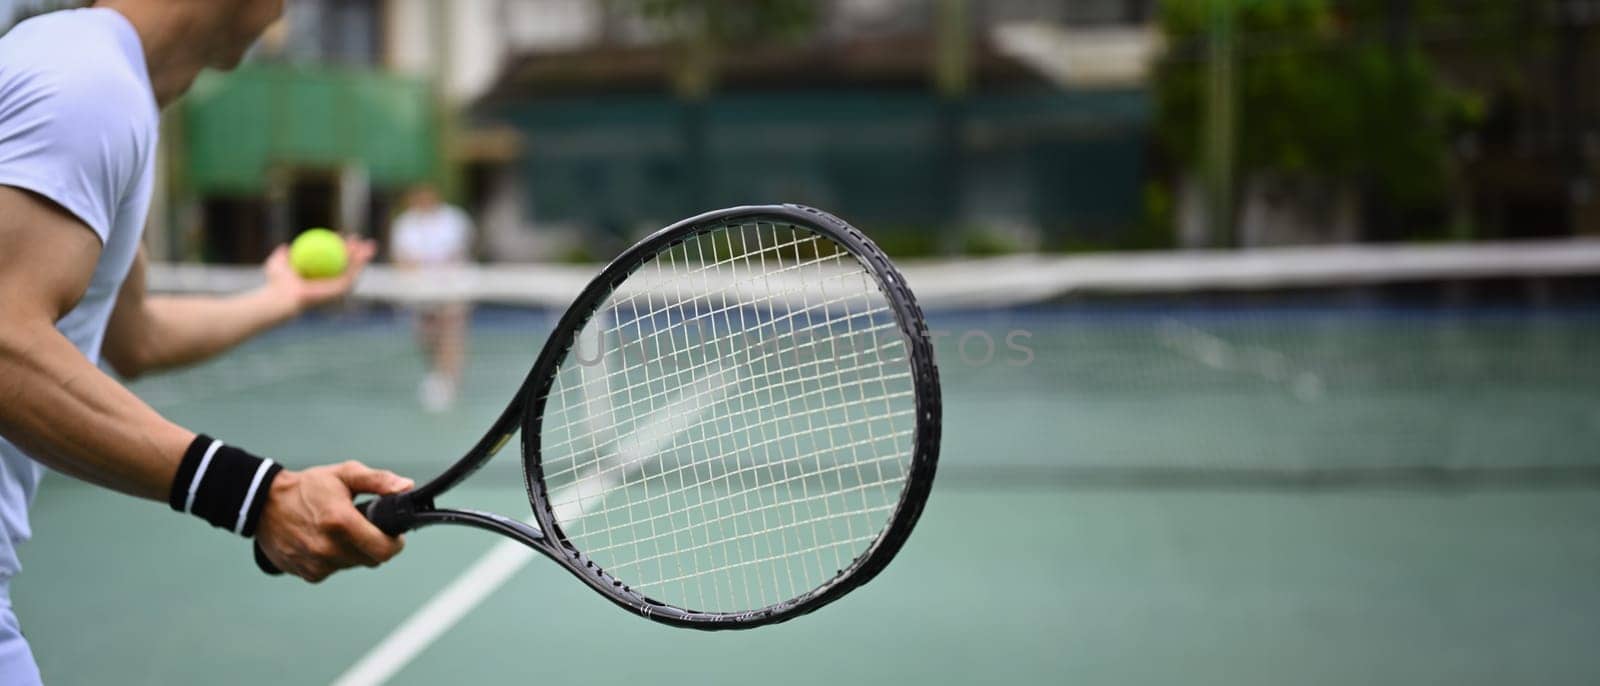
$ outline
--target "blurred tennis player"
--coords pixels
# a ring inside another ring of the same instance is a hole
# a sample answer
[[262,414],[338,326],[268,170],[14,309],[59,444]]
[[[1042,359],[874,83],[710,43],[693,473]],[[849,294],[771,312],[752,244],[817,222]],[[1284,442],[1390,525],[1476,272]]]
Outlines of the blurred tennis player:
[[435,187],[423,184],[412,189],[407,198],[407,209],[397,216],[391,229],[390,252],[398,268],[416,272],[429,283],[440,298],[416,309],[415,333],[429,369],[419,388],[419,401],[430,412],[444,412],[453,405],[458,393],[465,361],[470,307],[466,301],[451,298],[450,292],[456,271],[469,261],[474,230],[468,214],[459,208],[442,202]]
[[38,684],[39,673],[9,602],[9,581],[21,568],[14,546],[29,537],[28,508],[45,467],[134,496],[163,502],[240,536],[254,537],[274,564],[312,582],[351,565],[377,565],[398,553],[402,542],[381,533],[349,506],[354,493],[394,493],[411,487],[407,479],[350,462],[296,472],[166,420],[96,366],[103,359],[126,377],[187,364],[215,355],[317,304],[343,295],[374,250],[367,242],[351,242],[352,268],[342,279],[306,282],[293,273],[281,248],[265,263],[266,286],[229,298],[171,298],[146,296],[140,241],[150,199],[160,108],[180,98],[203,67],[235,67],[256,36],[282,12],[282,0],[107,0],[90,9],[55,12],[25,21],[0,38],[0,440],[0,684]]

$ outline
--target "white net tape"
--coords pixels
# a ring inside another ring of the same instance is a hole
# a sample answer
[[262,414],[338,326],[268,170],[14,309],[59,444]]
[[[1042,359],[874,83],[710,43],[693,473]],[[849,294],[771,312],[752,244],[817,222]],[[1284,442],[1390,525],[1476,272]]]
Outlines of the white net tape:
[[[916,291],[919,304],[928,309],[1009,307],[1068,298],[1083,293],[1179,293],[1201,291],[1246,291],[1319,286],[1352,286],[1459,279],[1544,278],[1600,274],[1600,239],[1580,238],[1420,245],[1384,244],[1265,248],[1234,251],[1188,251],[1070,255],[1023,255],[976,259],[897,260],[901,272]],[[396,304],[462,300],[564,309],[598,271],[600,265],[482,265],[447,274],[399,271],[380,265],[369,267],[357,288],[357,298]],[[261,284],[260,267],[154,263],[149,268],[149,288],[159,292],[198,293],[231,293]],[[702,274],[707,279],[732,278],[732,269]]]
[[698,235],[654,257],[616,287],[575,341],[557,373],[546,404],[540,440],[544,475],[557,521],[573,542],[603,568],[644,595],[688,609],[726,613],[756,609],[804,594],[826,582],[862,554],[883,531],[906,483],[915,424],[913,384],[903,336],[879,284],[853,256],[825,237],[791,225],[762,223],[722,227]]

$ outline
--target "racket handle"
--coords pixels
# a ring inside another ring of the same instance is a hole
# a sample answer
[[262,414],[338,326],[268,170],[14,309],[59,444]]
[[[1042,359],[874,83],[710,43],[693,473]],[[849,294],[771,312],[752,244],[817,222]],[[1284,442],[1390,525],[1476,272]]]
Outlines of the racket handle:
[[[383,496],[370,500],[358,501],[353,506],[386,535],[397,537],[415,526],[415,508],[409,492]],[[258,542],[253,545],[255,562],[260,570],[266,574],[275,576],[283,573],[265,554]]]

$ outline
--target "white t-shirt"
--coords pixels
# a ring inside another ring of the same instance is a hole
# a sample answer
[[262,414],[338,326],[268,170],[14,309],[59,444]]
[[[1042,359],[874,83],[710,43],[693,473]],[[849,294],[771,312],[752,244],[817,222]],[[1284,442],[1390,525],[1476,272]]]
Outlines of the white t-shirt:
[[[52,12],[21,23],[0,38],[0,184],[25,189],[53,201],[77,217],[99,237],[103,247],[86,292],[76,305],[56,326],[90,361],[98,363],[104,335],[118,292],[136,254],[149,206],[160,115],[136,31],[122,15],[107,8]],[[44,468],[0,437],[0,579],[21,570],[13,547],[30,536],[27,511]]]
[[392,227],[391,248],[394,258],[398,261],[410,262],[425,267],[436,267],[462,264],[469,259],[473,230],[470,218],[462,209],[446,204],[440,204],[429,210],[407,210],[396,218]]

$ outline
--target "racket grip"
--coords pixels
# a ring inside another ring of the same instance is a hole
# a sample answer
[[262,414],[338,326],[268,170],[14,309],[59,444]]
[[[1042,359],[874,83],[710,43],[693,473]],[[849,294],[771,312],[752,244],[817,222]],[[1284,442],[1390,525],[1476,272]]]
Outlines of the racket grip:
[[[415,527],[415,507],[410,497],[411,492],[388,495],[369,500],[356,502],[353,506],[379,529],[389,536],[398,536]],[[259,542],[253,544],[255,561],[259,569],[266,574],[275,576],[283,573],[265,554]]]
[[392,537],[398,536],[414,528],[416,523],[416,510],[411,492],[407,492],[383,496],[367,501],[357,502],[356,506],[370,522],[386,534]]

